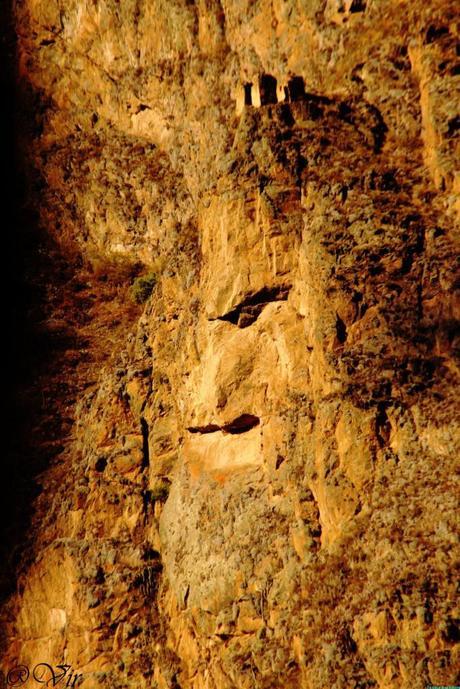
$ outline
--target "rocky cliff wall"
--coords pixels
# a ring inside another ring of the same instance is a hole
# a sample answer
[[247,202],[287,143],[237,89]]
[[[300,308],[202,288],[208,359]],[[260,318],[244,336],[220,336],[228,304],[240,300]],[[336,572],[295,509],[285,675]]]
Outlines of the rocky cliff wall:
[[[15,9],[18,38],[18,77],[25,121],[31,125],[20,141],[39,227],[71,274],[56,281],[51,260],[41,279],[57,288],[45,331],[71,324],[85,346],[63,344],[52,377],[59,446],[39,478],[41,489],[28,530],[30,554],[18,569],[16,591],[4,602],[4,672],[16,664],[68,663],[83,675],[83,688],[183,689],[402,688],[458,683],[459,632],[455,593],[456,531],[455,464],[458,459],[458,275],[459,33],[454,1],[394,2],[387,0],[169,0],[83,1],[22,0]],[[130,282],[141,273],[155,274],[155,287],[142,309],[129,305]],[[73,381],[72,400],[63,384]]]

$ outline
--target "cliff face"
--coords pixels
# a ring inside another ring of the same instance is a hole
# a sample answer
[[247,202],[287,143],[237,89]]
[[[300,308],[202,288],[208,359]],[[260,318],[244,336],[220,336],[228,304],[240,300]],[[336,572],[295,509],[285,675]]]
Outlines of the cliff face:
[[[31,178],[41,182],[31,199],[43,234],[67,264],[44,325],[46,333],[68,327],[85,344],[62,345],[51,374],[58,449],[39,479],[42,487],[29,528],[32,555],[18,571],[17,590],[4,604],[4,672],[17,664],[68,663],[83,676],[82,687],[153,689],[405,688],[458,683],[459,631],[455,595],[455,463],[458,452],[458,273],[459,37],[454,1],[326,0],[104,0],[24,0],[16,6],[19,76],[26,120],[33,123],[21,141]],[[155,274],[156,285],[142,309],[129,304],[128,293],[134,274]],[[53,284],[52,261],[43,278]]]

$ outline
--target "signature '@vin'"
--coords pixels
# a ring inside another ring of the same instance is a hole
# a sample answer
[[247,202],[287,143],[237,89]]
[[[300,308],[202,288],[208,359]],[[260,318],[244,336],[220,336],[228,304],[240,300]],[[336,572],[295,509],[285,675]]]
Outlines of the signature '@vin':
[[0,687],[26,687],[26,682],[31,689],[34,682],[45,687],[55,687],[59,686],[62,689],[73,689],[81,683],[83,675],[78,673],[73,670],[71,665],[65,664],[54,666],[47,663],[39,663],[30,668],[25,665],[19,664],[10,669],[6,675],[0,672]]

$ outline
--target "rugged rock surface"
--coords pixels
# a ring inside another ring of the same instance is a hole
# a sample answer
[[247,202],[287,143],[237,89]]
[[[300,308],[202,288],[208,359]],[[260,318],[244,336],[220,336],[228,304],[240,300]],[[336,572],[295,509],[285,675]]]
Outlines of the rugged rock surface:
[[[52,457],[37,479],[42,486],[28,531],[29,554],[18,566],[16,591],[3,600],[3,665],[68,662],[83,675],[83,687],[153,689],[407,688],[459,683],[459,613],[456,607],[456,464],[459,449],[458,362],[459,29],[453,0],[396,3],[389,0],[125,0],[24,0],[15,7],[23,128],[21,148],[28,173],[29,203],[38,214],[40,234],[66,267],[57,280],[51,259],[36,279],[49,285],[43,296],[47,318],[41,322],[47,337],[72,329],[34,389],[50,386],[58,447],[51,451],[43,411],[35,445]],[[129,304],[129,288],[135,275],[154,272],[157,283],[143,310]]]

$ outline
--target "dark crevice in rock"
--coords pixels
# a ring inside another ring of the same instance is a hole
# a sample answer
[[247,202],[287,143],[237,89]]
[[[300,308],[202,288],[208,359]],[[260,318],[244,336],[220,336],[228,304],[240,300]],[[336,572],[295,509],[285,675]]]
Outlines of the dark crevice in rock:
[[95,464],[95,470],[98,472],[102,473],[105,469],[107,465],[107,461],[106,457],[102,457],[98,458]]
[[376,423],[376,434],[379,445],[383,447],[388,444],[390,438],[391,430],[391,425],[388,418],[385,408],[384,404],[380,403],[377,408]]
[[184,597],[183,603],[183,607],[186,608],[187,606],[188,601],[190,592],[190,586],[188,585],[185,592]]
[[263,309],[268,303],[276,301],[283,301],[287,300],[291,286],[282,286],[284,287],[265,288],[247,297],[234,308],[225,315],[218,317],[218,319],[227,321],[241,328],[247,327],[256,321]]
[[336,316],[336,331],[337,339],[340,344],[344,344],[347,338],[347,332],[345,324],[341,318],[337,314]]
[[222,426],[222,430],[227,433],[234,434],[240,434],[248,431],[260,424],[260,418],[254,415],[250,414],[243,414],[224,426]]
[[454,619],[448,618],[446,622],[444,630],[442,632],[443,639],[450,644],[458,643],[460,640],[460,620],[456,618]]
[[447,26],[440,26],[430,25],[427,30],[425,34],[424,44],[430,44],[444,37],[449,34],[449,30]]
[[145,418],[142,417],[140,421],[141,423],[141,430],[143,443],[142,448],[143,455],[142,466],[143,469],[148,468],[150,463],[149,454],[149,428]]
[[455,117],[451,118],[448,122],[447,132],[446,134],[447,138],[450,138],[456,135],[460,130],[460,115],[456,115]]
[[384,145],[388,128],[379,109],[373,105],[368,106],[370,112],[374,117],[375,124],[371,128],[371,132],[374,138],[374,152],[379,153]]
[[192,426],[187,428],[188,431],[192,433],[198,433],[203,434],[212,433],[221,430],[220,426],[216,424],[207,424],[209,425],[201,426]]
[[159,551],[158,551],[153,548],[149,546],[147,546],[142,556],[143,561],[156,560],[160,560],[161,558]]
[[364,12],[366,8],[366,2],[363,1],[365,0],[353,0],[351,5],[350,8],[350,13],[353,13]]
[[356,653],[358,649],[357,645],[353,638],[349,629],[344,624],[339,633],[338,640],[339,649],[343,655],[348,655]]
[[240,434],[248,431],[260,424],[260,418],[254,415],[245,413],[236,418],[232,421],[223,425],[213,424],[209,424],[202,426],[192,426],[187,428],[188,432],[195,433],[206,434],[220,431],[231,434]]
[[285,457],[281,456],[283,455],[278,454],[277,457],[275,465],[275,468],[277,471],[285,460]]

